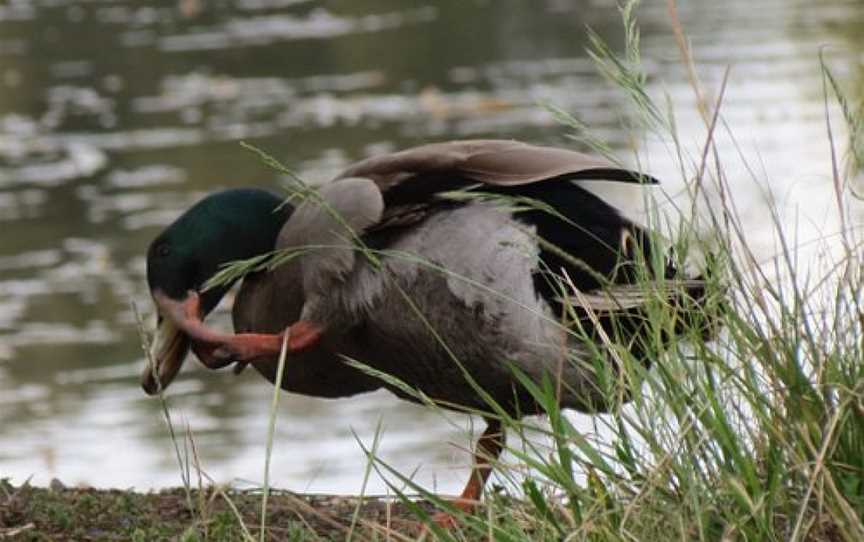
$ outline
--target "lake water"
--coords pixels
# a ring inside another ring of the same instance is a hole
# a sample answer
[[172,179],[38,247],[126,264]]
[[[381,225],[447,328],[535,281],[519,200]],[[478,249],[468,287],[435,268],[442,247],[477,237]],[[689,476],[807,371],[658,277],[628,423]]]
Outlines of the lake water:
[[[243,139],[267,150],[309,180],[323,180],[353,160],[380,152],[441,139],[497,137],[568,146],[567,132],[537,103],[546,101],[580,118],[627,161],[637,156],[645,169],[666,180],[666,193],[680,194],[683,182],[670,141],[621,127],[628,102],[606,84],[585,52],[587,24],[618,49],[623,45],[620,17],[612,2],[599,0],[353,1],[260,0],[159,2],[157,7],[131,2],[11,0],[0,6],[0,477],[45,484],[54,476],[69,484],[147,488],[180,484],[180,473],[159,402],[142,394],[137,378],[144,363],[131,304],[151,311],[144,276],[146,246],[158,231],[207,191],[236,186],[277,187],[277,177],[237,143]],[[755,244],[771,254],[768,203],[776,204],[802,241],[838,231],[818,53],[823,45],[830,66],[842,83],[864,89],[864,5],[858,0],[768,0],[759,2],[690,0],[678,10],[710,99],[717,98],[725,68],[730,67],[719,142],[740,215]],[[336,401],[285,395],[281,400],[273,474],[275,484],[286,489],[357,493],[361,489],[365,456],[354,435],[368,445],[382,424],[381,456],[428,487],[456,492],[468,475],[469,419],[454,414],[446,418],[380,393]],[[215,480],[261,482],[271,386],[253,374],[211,373],[190,362],[168,394],[177,430],[191,428],[204,470]],[[650,0],[640,10],[643,59],[652,94],[674,104],[683,148],[697,161],[706,136],[670,25],[665,1]],[[846,145],[840,118],[832,115],[838,151]],[[373,476],[368,490],[382,492],[385,484]],[[861,223],[861,209],[851,208],[850,221]],[[633,192],[609,197],[640,199]]]

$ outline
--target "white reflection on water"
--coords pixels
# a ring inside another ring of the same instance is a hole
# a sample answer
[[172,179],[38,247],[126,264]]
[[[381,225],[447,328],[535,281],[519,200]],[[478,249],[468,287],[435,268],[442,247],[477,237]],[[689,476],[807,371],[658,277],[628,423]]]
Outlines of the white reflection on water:
[[303,17],[273,15],[264,17],[247,17],[230,20],[215,27],[203,29],[193,34],[173,35],[162,38],[159,45],[162,50],[169,52],[207,50],[221,50],[231,47],[259,46],[298,40],[325,40],[356,33],[372,33],[397,28],[407,24],[420,24],[433,21],[436,15],[436,9],[429,7],[414,9],[406,9],[395,12],[370,14],[357,17],[345,17],[337,16],[324,9],[316,9]]

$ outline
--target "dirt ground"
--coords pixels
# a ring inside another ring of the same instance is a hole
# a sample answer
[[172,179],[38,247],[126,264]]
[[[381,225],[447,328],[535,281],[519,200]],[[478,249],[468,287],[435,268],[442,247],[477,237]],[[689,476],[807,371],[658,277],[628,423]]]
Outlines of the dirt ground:
[[[129,491],[66,487],[55,481],[50,488],[39,488],[26,485],[16,487],[5,481],[0,481],[0,541],[15,540],[89,541],[116,540],[147,541],[157,540],[206,541],[242,540],[245,533],[259,539],[261,491],[226,490],[216,487],[188,493],[183,487],[148,493]],[[350,532],[353,540],[396,540],[415,539],[422,531],[412,507],[431,513],[435,507],[425,502],[408,504],[381,497],[364,498],[326,495],[302,495],[274,489],[268,499],[266,536],[267,540],[345,540]]]

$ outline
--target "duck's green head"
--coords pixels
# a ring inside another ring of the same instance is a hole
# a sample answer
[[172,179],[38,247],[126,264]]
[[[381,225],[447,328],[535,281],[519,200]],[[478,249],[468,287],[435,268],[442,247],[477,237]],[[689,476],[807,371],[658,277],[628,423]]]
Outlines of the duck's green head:
[[[155,238],[147,253],[147,278],[150,290],[157,306],[158,322],[152,357],[157,364],[159,381],[164,389],[176,375],[190,347],[189,339],[183,329],[182,315],[164,309],[164,299],[181,305],[192,292],[200,294],[200,318],[211,312],[232,285],[228,284],[203,291],[205,283],[226,263],[253,257],[273,250],[278,234],[291,212],[291,208],[273,193],[257,189],[229,189],[209,195],[194,205]],[[152,369],[149,365],[142,376],[142,388],[151,395],[159,390]]]

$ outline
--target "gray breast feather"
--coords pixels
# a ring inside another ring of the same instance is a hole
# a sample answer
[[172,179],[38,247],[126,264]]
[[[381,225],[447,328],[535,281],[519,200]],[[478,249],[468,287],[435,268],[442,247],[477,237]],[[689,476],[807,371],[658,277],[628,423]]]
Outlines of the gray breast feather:
[[[476,406],[479,399],[464,382],[453,356],[472,374],[478,383],[499,398],[512,396],[513,376],[509,368],[512,363],[539,383],[545,374],[553,379],[560,374],[566,382],[562,403],[580,408],[591,395],[587,389],[592,379],[583,366],[571,363],[573,355],[582,356],[586,351],[583,345],[565,343],[567,334],[547,304],[535,293],[532,276],[539,263],[539,250],[533,231],[513,219],[510,213],[488,203],[475,202],[463,207],[438,212],[391,244],[386,250],[379,270],[360,264],[337,294],[341,308],[332,312],[353,314],[355,322],[363,322],[363,348],[346,343],[346,350],[357,352],[359,358],[436,398]],[[441,375],[449,373],[453,376],[441,379]],[[428,332],[434,328],[437,338]],[[446,342],[446,349],[436,342]]]
[[514,303],[530,309],[540,309],[531,281],[531,275],[538,265],[539,251],[532,231],[515,221],[508,212],[486,203],[473,203],[463,207],[441,211],[428,218],[425,222],[405,233],[383,251],[383,269],[375,270],[367,266],[358,266],[350,280],[353,284],[343,290],[351,298],[347,304],[359,307],[368,306],[380,292],[387,280],[396,279],[400,284],[411,285],[419,271],[438,273],[445,277],[448,290],[470,308],[482,304],[488,310],[496,314],[512,312]]
[[[413,288],[444,284],[448,291],[440,293],[442,298],[456,298],[464,310],[485,321],[477,325],[493,323],[499,336],[511,337],[514,348],[517,343],[531,349],[552,345],[560,346],[563,331],[548,306],[535,292],[532,277],[539,263],[539,248],[533,231],[512,218],[510,213],[492,204],[476,202],[466,206],[439,212],[405,234],[385,250],[382,269],[376,270],[366,265],[359,266],[339,291],[343,311],[357,314],[357,319],[386,317],[394,311],[377,303],[386,289],[401,288],[411,297]],[[443,300],[441,307],[419,307],[426,314],[448,313]],[[444,281],[426,279],[430,274],[443,277]],[[418,299],[438,299],[434,296],[417,295]]]

